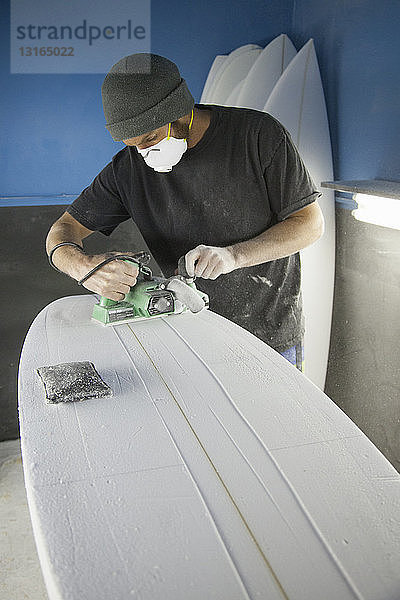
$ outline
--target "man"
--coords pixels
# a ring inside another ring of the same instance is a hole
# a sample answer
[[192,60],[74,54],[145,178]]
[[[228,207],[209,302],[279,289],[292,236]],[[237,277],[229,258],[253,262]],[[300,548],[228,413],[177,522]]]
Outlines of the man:
[[[211,309],[249,330],[301,368],[304,327],[301,307],[299,250],[316,241],[323,234],[323,218],[316,200],[319,196],[288,134],[281,124],[268,114],[254,110],[195,104],[191,95],[175,64],[161,56],[142,53],[123,58],[113,66],[103,82],[102,95],[107,127],[115,141],[123,141],[126,145],[98,175],[51,228],[47,238],[47,250],[54,266],[79,281],[87,273],[104,259],[106,255],[89,256],[83,252],[83,239],[96,230],[109,235],[119,223],[130,218],[136,222],[156,260],[167,277],[174,273],[180,256],[185,255],[187,271],[201,279],[198,287],[209,295]],[[122,261],[113,261],[103,266],[84,282],[85,288],[114,300],[121,300],[136,280],[137,268]]]

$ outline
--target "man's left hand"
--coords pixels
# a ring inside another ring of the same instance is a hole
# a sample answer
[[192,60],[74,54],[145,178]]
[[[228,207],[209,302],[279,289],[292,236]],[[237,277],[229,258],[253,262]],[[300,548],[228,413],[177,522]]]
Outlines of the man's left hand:
[[208,246],[204,245],[200,245],[195,248],[186,254],[185,259],[186,269],[189,275],[214,280],[222,274],[228,273],[237,268],[235,258],[232,252],[229,248]]

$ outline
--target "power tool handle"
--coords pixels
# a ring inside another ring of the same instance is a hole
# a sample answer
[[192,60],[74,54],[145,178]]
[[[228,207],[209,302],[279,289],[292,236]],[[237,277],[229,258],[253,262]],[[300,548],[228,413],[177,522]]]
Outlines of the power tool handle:
[[[112,300],[104,296],[101,296],[99,304],[101,306],[107,308],[111,307],[119,303],[119,301]],[[124,262],[131,263],[133,263],[137,265],[139,269],[139,272],[141,272],[141,268],[144,268],[144,272],[147,276],[147,267],[142,266],[138,261],[129,257],[125,257],[127,258],[124,258]]]
[[105,297],[106,296],[101,296],[99,304],[100,306],[108,308],[109,307],[113,306],[119,302],[117,301],[115,301]]
[[178,275],[180,275],[184,277],[186,279],[193,279],[193,277],[189,275],[186,269],[186,267],[185,256],[181,256],[178,262]]

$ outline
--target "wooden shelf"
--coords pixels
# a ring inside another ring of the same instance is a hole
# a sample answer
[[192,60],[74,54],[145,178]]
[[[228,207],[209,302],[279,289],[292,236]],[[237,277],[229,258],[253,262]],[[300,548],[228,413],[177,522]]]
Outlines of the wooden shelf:
[[341,192],[366,194],[389,198],[400,199],[400,182],[383,180],[377,180],[358,180],[336,181],[327,181],[321,183],[321,187],[333,189]]

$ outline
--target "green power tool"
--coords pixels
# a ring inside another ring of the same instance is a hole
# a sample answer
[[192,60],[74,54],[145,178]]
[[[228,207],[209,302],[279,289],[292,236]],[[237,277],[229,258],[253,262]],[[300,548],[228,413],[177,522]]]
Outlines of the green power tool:
[[114,325],[133,321],[156,318],[173,314],[179,314],[189,311],[195,313],[209,307],[209,298],[206,294],[197,289],[194,282],[194,278],[190,277],[186,271],[183,256],[178,263],[178,275],[168,278],[154,277],[150,268],[145,264],[150,258],[147,253],[140,253],[133,256],[121,255],[116,255],[104,261],[84,277],[84,281],[96,270],[111,260],[124,260],[136,264],[139,270],[137,282],[130,290],[123,301],[114,301],[104,297],[94,306],[92,318],[104,325]]

